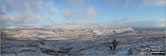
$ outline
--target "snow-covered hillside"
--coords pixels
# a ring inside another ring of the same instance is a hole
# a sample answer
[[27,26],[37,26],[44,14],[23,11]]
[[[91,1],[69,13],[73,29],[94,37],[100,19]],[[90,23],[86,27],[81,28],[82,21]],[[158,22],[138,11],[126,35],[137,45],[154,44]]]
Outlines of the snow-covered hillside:
[[[119,28],[99,27],[77,27],[69,28],[61,27],[62,28],[58,27],[59,28],[51,29],[18,29],[20,30],[10,29],[2,30],[1,33],[1,40],[2,44],[1,48],[2,50],[1,52],[2,56],[51,56],[62,55],[66,56],[71,55],[151,55],[150,51],[155,50],[161,51],[165,51],[165,36],[164,31],[157,31],[151,32],[145,31],[147,32],[141,31],[137,31],[131,28]],[[109,47],[113,45],[111,44],[114,39],[116,39],[118,43],[118,45],[116,49],[115,50],[111,50]]]

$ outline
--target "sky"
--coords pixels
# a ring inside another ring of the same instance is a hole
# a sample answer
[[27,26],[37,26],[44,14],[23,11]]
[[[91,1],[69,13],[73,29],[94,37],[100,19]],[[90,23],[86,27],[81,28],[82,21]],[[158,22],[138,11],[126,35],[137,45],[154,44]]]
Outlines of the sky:
[[27,26],[46,25],[50,26],[63,25],[80,25],[99,26],[111,26],[130,27],[165,27],[166,9],[166,0],[0,0],[0,27],[15,26]]

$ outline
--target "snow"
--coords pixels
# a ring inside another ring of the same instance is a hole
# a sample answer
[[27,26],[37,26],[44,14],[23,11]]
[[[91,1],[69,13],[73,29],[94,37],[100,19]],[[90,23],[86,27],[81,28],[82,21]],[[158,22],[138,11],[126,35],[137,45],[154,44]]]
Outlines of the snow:
[[[81,27],[81,29],[74,30],[72,30],[76,28],[64,29],[63,27],[64,31],[48,30],[27,30],[11,31],[3,31],[6,33],[11,34],[12,37],[5,38],[6,36],[5,37],[1,37],[2,39],[2,55],[5,56],[26,56],[24,55],[31,56],[46,56],[65,55],[71,54],[75,55],[79,54],[84,55],[151,55],[148,50],[155,49],[159,50],[164,49],[165,51],[164,46],[165,48],[164,42],[165,44],[165,38],[162,37],[165,35],[157,32],[150,35],[149,33],[139,33],[130,28],[126,28],[108,29],[104,28],[104,30],[99,28],[90,28],[90,29],[85,27],[85,29]],[[108,47],[113,45],[111,44],[113,39],[115,39],[118,41],[118,45],[116,49],[114,50],[112,50]],[[29,40],[29,38],[33,39],[37,38],[39,40]],[[127,32],[130,31],[132,32]],[[97,34],[92,34],[95,33]]]
[[95,34],[100,35],[103,33],[99,31],[93,31]]

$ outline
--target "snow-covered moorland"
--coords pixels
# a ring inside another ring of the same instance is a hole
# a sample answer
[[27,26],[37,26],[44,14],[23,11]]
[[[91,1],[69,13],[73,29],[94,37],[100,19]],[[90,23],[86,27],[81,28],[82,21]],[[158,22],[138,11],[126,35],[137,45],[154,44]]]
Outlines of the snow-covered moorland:
[[[125,28],[117,27],[97,27],[79,26],[57,26],[59,27],[35,28],[22,28],[24,27],[18,28],[20,27],[9,28],[1,30],[1,55],[4,56],[49,56],[64,55],[68,56],[69,55],[152,55],[151,52],[152,51],[154,50],[163,51],[165,52],[165,31],[152,31],[148,30],[140,31],[134,30],[133,28],[129,28],[123,27]],[[108,47],[112,46],[112,42],[115,38],[118,43],[117,48],[114,50],[112,50]]]

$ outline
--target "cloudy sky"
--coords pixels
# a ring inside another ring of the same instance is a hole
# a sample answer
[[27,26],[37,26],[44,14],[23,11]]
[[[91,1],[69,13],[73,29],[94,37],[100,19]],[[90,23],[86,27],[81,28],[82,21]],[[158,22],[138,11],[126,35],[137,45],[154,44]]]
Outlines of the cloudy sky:
[[101,25],[113,26],[132,27],[163,27],[165,26],[166,0],[0,0],[0,27],[13,26],[40,25],[93,25],[98,25],[103,26]]

